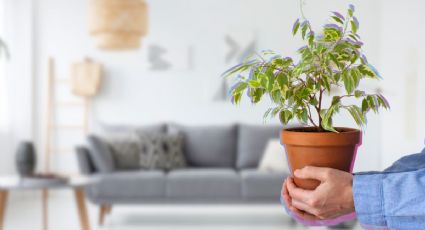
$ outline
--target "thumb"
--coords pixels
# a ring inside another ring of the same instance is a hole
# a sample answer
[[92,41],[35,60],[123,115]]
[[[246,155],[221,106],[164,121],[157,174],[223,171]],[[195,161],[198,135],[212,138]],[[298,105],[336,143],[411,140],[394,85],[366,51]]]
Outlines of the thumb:
[[304,179],[315,179],[320,181],[323,182],[328,179],[329,172],[329,168],[320,167],[310,166],[303,167],[305,168],[295,170],[294,174],[297,178]]

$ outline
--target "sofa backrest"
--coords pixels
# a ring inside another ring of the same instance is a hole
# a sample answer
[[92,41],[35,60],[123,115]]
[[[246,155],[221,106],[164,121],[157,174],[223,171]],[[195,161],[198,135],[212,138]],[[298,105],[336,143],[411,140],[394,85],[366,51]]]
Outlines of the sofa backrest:
[[[110,132],[137,131],[141,133],[155,133],[159,132],[178,133],[182,134],[184,138],[183,150],[187,161],[188,167],[206,167],[243,169],[250,168],[256,168],[261,160],[265,147],[270,139],[280,139],[280,132],[283,127],[280,125],[254,125],[244,124],[204,126],[193,126],[174,124],[162,125],[138,126],[108,126],[103,130]],[[94,152],[93,149],[89,149],[90,154],[87,154],[93,161],[96,157],[92,154],[100,154]],[[92,162],[95,170],[99,172],[99,168]]]
[[156,124],[139,126],[131,125],[102,125],[103,132],[104,131],[110,133],[118,132],[122,132],[133,131],[140,134],[150,133],[148,134],[157,133],[165,133],[167,128],[166,124]]
[[184,153],[189,167],[216,167],[223,168],[221,167],[233,168],[235,167],[236,159],[237,137],[237,125],[205,126],[187,126],[174,124],[170,124],[168,128],[168,133],[179,133],[183,135],[184,139]]
[[238,127],[237,155],[236,168],[238,169],[253,168],[257,168],[260,161],[263,155],[264,150],[267,144],[270,139],[280,139],[280,132],[283,127],[279,125],[257,125],[239,124]]

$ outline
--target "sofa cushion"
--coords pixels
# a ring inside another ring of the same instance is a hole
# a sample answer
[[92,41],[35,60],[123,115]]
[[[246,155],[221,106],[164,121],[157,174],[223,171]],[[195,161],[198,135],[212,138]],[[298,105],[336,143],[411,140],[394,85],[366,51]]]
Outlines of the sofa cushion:
[[241,198],[240,176],[233,170],[216,168],[217,169],[184,169],[174,170],[169,173],[167,177],[167,185],[166,194],[168,198],[197,199],[212,199],[221,198],[228,199]]
[[186,166],[186,162],[185,157],[183,153],[183,136],[180,134],[156,134],[154,135],[140,135],[139,140],[140,140],[141,150],[140,161],[139,163],[142,168],[149,169],[160,169],[169,170],[177,168],[181,168]]
[[277,203],[279,201],[281,188],[284,180],[289,174],[281,172],[267,172],[259,171],[255,169],[245,169],[240,172],[241,177],[242,195],[244,199],[256,199],[254,198],[262,199],[266,198],[271,199],[276,199]]
[[268,125],[250,125],[242,124],[238,126],[238,132],[237,155],[237,161],[236,166],[238,169],[253,168],[257,168],[262,156],[267,143],[271,139],[279,138],[282,127],[277,125],[276,126]]
[[193,126],[171,125],[169,127],[169,133],[181,133],[184,138],[184,152],[188,165],[194,167],[234,167],[236,158],[237,129],[235,125],[219,126]]
[[158,170],[152,170],[148,171],[119,171],[109,174],[99,175],[99,182],[90,188],[91,196],[99,200],[103,200],[108,199],[115,200],[135,198],[164,198],[165,194],[165,173]]
[[89,151],[90,156],[96,169],[96,171],[98,171],[102,173],[107,173],[111,172],[115,170],[115,165],[113,155],[107,143],[106,143],[100,138],[94,135],[89,135],[87,138],[88,145]]
[[108,144],[114,159],[116,170],[124,170],[139,169],[140,167],[139,160],[140,162],[141,148],[141,144],[140,137],[134,132],[119,132],[115,133],[111,133],[101,138]]

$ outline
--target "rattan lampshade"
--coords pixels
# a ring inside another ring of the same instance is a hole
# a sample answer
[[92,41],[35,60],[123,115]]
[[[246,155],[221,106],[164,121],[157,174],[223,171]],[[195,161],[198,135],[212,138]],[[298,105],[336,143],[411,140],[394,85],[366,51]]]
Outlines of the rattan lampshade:
[[89,0],[89,29],[91,34],[95,37],[98,48],[103,49],[117,50],[130,49],[136,49],[140,47],[141,39],[142,36],[146,35],[148,26],[147,5],[144,0]]

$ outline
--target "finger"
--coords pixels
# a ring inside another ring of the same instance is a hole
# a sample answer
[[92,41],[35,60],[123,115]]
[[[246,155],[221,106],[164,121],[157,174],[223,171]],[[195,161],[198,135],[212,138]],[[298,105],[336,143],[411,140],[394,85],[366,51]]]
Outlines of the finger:
[[290,209],[290,211],[300,218],[304,220],[311,221],[319,220],[320,219],[315,216],[305,212],[297,209],[291,206]]
[[329,171],[333,169],[322,167],[308,166],[304,167],[305,168],[295,170],[294,174],[297,178],[304,179],[314,179],[318,180],[322,182],[328,179]]
[[283,185],[282,191],[282,195],[286,204],[286,205],[288,208],[291,204],[291,199],[292,201],[291,197],[290,197],[286,187],[287,181],[287,179],[286,179]]
[[296,187],[296,185],[294,183],[292,178],[288,178],[287,183],[287,188],[289,195],[292,199],[295,199],[302,202],[307,203],[308,199],[311,197],[313,192],[310,190],[306,190]]
[[286,204],[286,206],[290,206],[292,201],[292,200],[289,195],[285,195],[287,194],[283,195],[284,200]]
[[296,208],[302,211],[309,212],[307,213],[312,213],[312,207],[311,207],[304,203],[304,202],[292,199],[291,205]]

